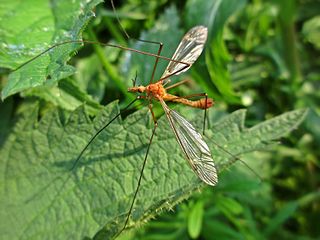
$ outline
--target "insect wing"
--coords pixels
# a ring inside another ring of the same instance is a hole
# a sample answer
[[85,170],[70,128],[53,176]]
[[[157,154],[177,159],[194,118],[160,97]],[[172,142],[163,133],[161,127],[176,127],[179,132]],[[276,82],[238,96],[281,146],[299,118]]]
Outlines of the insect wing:
[[162,99],[160,101],[164,109],[177,140],[185,155],[190,165],[193,170],[201,180],[207,184],[214,186],[218,181],[217,172],[208,146],[203,139],[200,133],[198,133],[192,125],[185,119],[176,112],[170,109]]
[[207,38],[207,28],[203,26],[196,26],[189,30],[184,36],[181,41],[172,58],[172,59],[186,63],[190,64],[187,68],[185,64],[171,61],[168,65],[163,74],[161,78],[164,78],[172,74],[177,75],[188,70],[194,62],[195,62],[202,52],[205,43]]

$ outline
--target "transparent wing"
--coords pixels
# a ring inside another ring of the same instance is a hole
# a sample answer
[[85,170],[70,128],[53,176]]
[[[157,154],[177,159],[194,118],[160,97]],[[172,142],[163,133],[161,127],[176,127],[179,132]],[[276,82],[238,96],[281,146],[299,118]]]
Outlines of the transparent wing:
[[189,30],[184,36],[181,41],[172,58],[172,59],[186,63],[190,64],[190,66],[184,69],[183,68],[187,66],[183,63],[179,63],[170,61],[161,78],[163,78],[176,72],[176,76],[177,75],[188,70],[191,66],[197,59],[200,55],[204,47],[207,37],[207,28],[203,26],[196,26]]
[[162,99],[160,101],[164,109],[177,140],[185,155],[191,167],[198,177],[205,183],[213,186],[217,184],[218,181],[217,172],[208,146],[203,139],[200,133],[198,133],[192,125],[185,119],[176,112],[170,109]]

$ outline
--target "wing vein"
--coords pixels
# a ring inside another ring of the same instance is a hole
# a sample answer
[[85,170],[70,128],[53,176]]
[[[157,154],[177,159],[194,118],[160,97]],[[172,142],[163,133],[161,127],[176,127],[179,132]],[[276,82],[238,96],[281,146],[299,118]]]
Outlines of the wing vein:
[[[207,28],[203,26],[196,26],[191,29],[185,34],[173,55],[172,59],[181,62],[176,62],[170,61],[161,78],[161,79],[166,77],[176,72],[175,76],[183,72],[187,71],[200,55],[204,47],[207,37]],[[188,68],[185,64],[189,64]]]
[[216,169],[208,146],[203,139],[200,133],[198,133],[192,125],[185,119],[175,111],[170,109],[163,100],[159,100],[165,112],[175,136],[181,148],[184,153],[185,157],[192,169],[201,180],[206,183],[213,186],[217,184],[218,178]]

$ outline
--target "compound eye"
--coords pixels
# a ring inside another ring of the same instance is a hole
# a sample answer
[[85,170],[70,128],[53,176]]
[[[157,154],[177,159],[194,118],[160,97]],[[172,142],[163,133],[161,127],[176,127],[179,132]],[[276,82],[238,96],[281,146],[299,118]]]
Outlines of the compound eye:
[[137,92],[142,93],[146,90],[145,89],[143,86],[140,86],[136,88],[137,90]]

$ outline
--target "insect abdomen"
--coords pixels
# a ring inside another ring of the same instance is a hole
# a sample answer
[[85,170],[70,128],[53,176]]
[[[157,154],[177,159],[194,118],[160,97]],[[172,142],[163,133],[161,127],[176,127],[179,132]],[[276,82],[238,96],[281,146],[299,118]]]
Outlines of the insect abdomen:
[[214,104],[214,102],[212,98],[205,98],[198,100],[194,101],[181,97],[175,96],[170,94],[166,94],[166,95],[164,98],[165,101],[169,101],[181,103],[185,105],[190,106],[195,108],[206,109],[212,107]]

